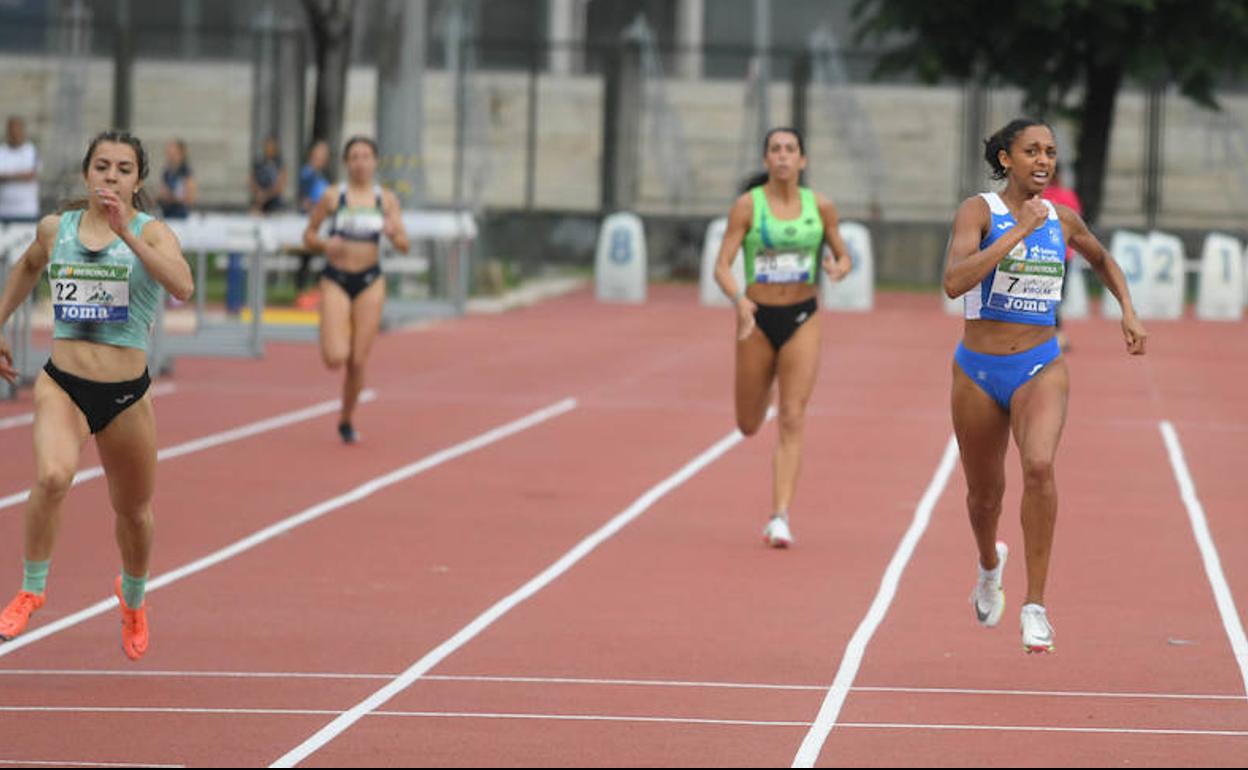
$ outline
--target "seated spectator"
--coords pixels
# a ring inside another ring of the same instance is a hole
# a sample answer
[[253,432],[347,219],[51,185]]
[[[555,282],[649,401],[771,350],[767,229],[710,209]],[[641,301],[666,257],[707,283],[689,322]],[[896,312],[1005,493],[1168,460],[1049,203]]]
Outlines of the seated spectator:
[[197,188],[188,159],[186,143],[180,139],[173,139],[164,146],[165,165],[162,175],[158,200],[164,219],[186,219],[197,196]]
[[277,212],[283,205],[281,198],[287,184],[287,173],[284,167],[277,138],[272,136],[265,139],[262,156],[254,162],[250,181],[251,201],[251,211],[256,214]]

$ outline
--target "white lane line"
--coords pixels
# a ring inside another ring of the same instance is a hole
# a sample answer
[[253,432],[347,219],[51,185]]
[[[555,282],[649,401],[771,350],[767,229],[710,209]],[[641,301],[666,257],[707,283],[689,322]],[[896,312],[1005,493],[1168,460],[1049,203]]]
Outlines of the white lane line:
[[[4,418],[0,418],[0,431],[33,424],[34,414],[30,412]],[[176,383],[160,383],[152,386],[150,391],[154,397],[168,395],[176,391]]]
[[1243,701],[1248,700],[1245,696],[1230,694],[1193,694],[1171,693],[1071,691],[1009,690],[989,689],[937,688],[877,687],[860,687],[851,688],[856,693],[882,693],[952,695],[975,695],[1069,698],[1157,700],[1228,701]]
[[[753,726],[808,726],[809,722],[799,722],[697,718],[599,715],[579,715],[503,713],[397,711],[374,711],[367,716],[376,717],[506,719],[592,721]],[[314,716],[339,715],[345,713],[337,710],[260,708],[182,708],[160,707],[41,707],[10,706],[0,708],[0,713],[119,713],[185,715],[267,716]]]
[[68,676],[90,678],[94,677],[109,678],[117,677],[130,678],[192,678],[215,679],[336,680],[390,680],[397,674],[363,674],[322,672],[260,672],[139,670],[22,669],[0,669],[0,676],[28,676],[47,677]]
[[[811,726],[810,722],[794,721],[731,720],[698,718],[590,715],[465,712],[438,712],[376,711],[374,716],[441,718],[555,720],[638,722],[679,724],[697,724],[743,726]],[[1114,734],[1213,736],[1248,737],[1248,731],[1184,729],[1180,728],[1100,728],[1091,727],[928,724],[863,723],[845,722],[838,726],[873,729],[1015,731]]]
[[[440,675],[426,674],[422,681],[457,683],[560,685],[582,686],[752,690],[774,692],[826,692],[827,686],[765,683],[640,679],[470,675]],[[0,676],[109,678],[113,677],[152,678],[361,681],[392,680],[398,673],[287,672],[207,671],[96,669],[0,669]],[[958,688],[881,686],[853,686],[851,693],[876,694],[951,695],[1140,700],[1218,701],[1245,702],[1248,696],[1233,694],[1019,690]]]
[[[505,719],[588,721],[748,726],[808,726],[810,722],[665,717],[600,715],[577,715],[508,713],[395,711],[374,711],[366,716],[377,717]],[[0,713],[54,713],[112,714],[117,713],[178,715],[275,716],[313,716],[342,715],[342,711],[317,709],[235,708],[120,707],[66,707],[0,706]]]
[[810,722],[800,721],[747,720],[683,717],[658,717],[623,715],[587,715],[508,713],[464,712],[402,711],[376,711],[371,716],[379,717],[488,719],[610,722],[674,724],[693,725],[790,727],[807,727]]
[[813,724],[803,740],[792,763],[792,767],[813,767],[828,736],[836,723],[845,700],[852,687],[869,643],[885,616],[897,591],[901,577],[918,543],[930,522],[932,512],[957,464],[958,448],[955,436],[951,436],[935,474],[916,508],[913,520],[885,572],[878,592],[867,613],[848,644],[836,676]]
[[1228,583],[1225,576],[1203,506],[1198,497],[1194,481],[1189,471],[1176,429],[1169,421],[1162,421],[1159,426],[1192,528],[1226,633],[1240,671],[1245,693],[1248,694],[1248,641]]
[[0,759],[0,766],[43,767],[123,768],[141,767],[146,768],[182,768],[187,766],[180,764],[162,764],[135,762],[93,762],[71,761],[26,760],[10,759]]
[[[209,555],[150,580],[147,587],[149,593],[242,554],[276,537],[343,507],[359,501],[381,490],[570,411],[578,405],[574,399],[566,399],[486,432],[365,483],[348,492],[323,502],[278,522]],[[0,645],[0,657],[8,655],[26,646],[116,608],[118,603],[116,597],[110,597],[51,624],[36,629]]]
[[341,714],[339,710],[309,709],[232,708],[153,707],[107,706],[0,706],[0,713],[49,713],[53,714],[70,713],[94,713],[113,714],[117,713],[138,714],[208,715],[302,716],[309,715],[319,716]]
[[462,629],[419,660],[391,682],[324,727],[305,741],[275,761],[270,767],[292,767],[324,746],[365,716],[375,711],[475,637],[516,606],[537,593],[638,517],[663,497],[683,484],[742,440],[744,436],[734,430],[675,473],[647,491],[631,505],[518,589],[496,603]]
[[1026,732],[1155,735],[1212,736],[1248,737],[1248,731],[1183,729],[1179,728],[1109,728],[1058,726],[980,725],[970,724],[917,724],[895,723],[855,723],[845,722],[838,726],[848,728],[914,730],[976,731]]
[[[157,452],[157,462],[201,451],[271,431],[338,411],[342,403],[336,399],[244,425],[236,428],[189,441]],[[71,487],[104,476],[103,466],[94,466],[76,473],[71,483]],[[30,489],[0,498],[0,510],[23,503],[29,498]],[[360,402],[365,403],[375,400],[376,392],[370,389],[361,393]]]
[[[367,716],[394,718],[425,718],[513,720],[584,721],[698,725],[789,727],[808,727],[813,723],[802,721],[723,719],[690,717],[660,717],[628,715],[516,713],[426,711],[373,711]],[[1248,731],[1180,728],[1154,728],[1012,725],[893,723],[872,723],[840,722],[837,727],[885,730],[909,730],[1029,732],[1170,736],[1248,737]],[[167,715],[280,716],[325,716],[345,713],[326,709],[114,707],[33,707],[12,706],[0,708],[0,713],[121,713]]]

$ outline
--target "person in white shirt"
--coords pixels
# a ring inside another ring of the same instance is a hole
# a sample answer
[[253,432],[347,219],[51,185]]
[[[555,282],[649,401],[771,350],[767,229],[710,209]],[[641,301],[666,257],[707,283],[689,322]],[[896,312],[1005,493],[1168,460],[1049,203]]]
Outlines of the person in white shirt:
[[9,116],[6,127],[6,143],[0,146],[0,223],[15,222],[36,222],[39,217],[38,156],[35,146],[26,139],[25,123],[19,116]]

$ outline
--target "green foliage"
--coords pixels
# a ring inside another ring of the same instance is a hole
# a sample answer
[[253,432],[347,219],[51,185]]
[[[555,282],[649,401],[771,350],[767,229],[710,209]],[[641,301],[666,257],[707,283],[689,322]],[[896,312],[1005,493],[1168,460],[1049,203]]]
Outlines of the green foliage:
[[871,38],[890,46],[879,67],[880,73],[912,72],[925,81],[978,79],[988,85],[1009,85],[1023,88],[1028,107],[1042,114],[1061,108],[1092,69],[1118,69],[1140,83],[1173,82],[1188,97],[1206,107],[1217,108],[1215,88],[1224,78],[1248,71],[1248,3],[1243,0],[969,0],[858,0],[854,8],[859,41]]

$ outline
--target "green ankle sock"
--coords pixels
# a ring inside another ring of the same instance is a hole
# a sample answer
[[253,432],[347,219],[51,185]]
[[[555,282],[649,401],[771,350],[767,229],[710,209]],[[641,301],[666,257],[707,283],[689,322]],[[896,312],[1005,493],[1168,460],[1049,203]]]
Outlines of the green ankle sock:
[[147,578],[147,576],[139,577],[133,577],[123,570],[122,575],[122,593],[125,604],[130,609],[137,609],[141,607],[144,600]]
[[22,590],[34,594],[42,594],[46,591],[46,587],[50,566],[50,560],[40,561],[34,561],[24,560],[24,573]]

